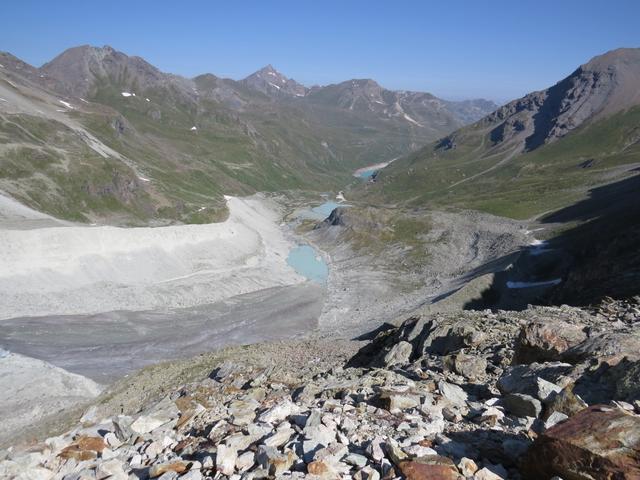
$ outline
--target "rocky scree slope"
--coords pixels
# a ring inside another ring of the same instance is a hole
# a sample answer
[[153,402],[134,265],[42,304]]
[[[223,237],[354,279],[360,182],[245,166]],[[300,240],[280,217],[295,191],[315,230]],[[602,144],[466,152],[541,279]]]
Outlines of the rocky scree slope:
[[64,219],[140,223],[177,221],[197,223],[219,220],[225,216],[223,195],[294,189],[337,189],[347,182],[355,168],[402,155],[486,112],[490,103],[440,103],[446,122],[409,121],[401,116],[389,116],[374,112],[352,112],[340,106],[307,101],[308,89],[287,78],[269,66],[239,82],[206,74],[191,79],[163,72],[139,57],[129,56],[110,47],[79,46],[68,50],[37,69],[6,53],[0,53],[0,188],[28,205]]
[[480,296],[482,291],[491,284],[494,273],[507,267],[520,250],[531,241],[520,222],[471,211],[445,212],[421,208],[409,209],[376,208],[352,203],[348,206],[336,208],[325,221],[317,225],[305,236],[331,257],[328,287],[329,301],[325,302],[320,320],[320,327],[329,331],[337,329],[344,335],[357,336],[379,326],[381,318],[395,318],[420,307],[436,309],[461,310],[471,300]]
[[[640,427],[639,346],[640,298],[624,302],[612,302],[595,312],[572,308],[532,308],[523,312],[467,312],[411,318],[380,333],[345,364],[329,368],[331,362],[280,349],[286,358],[279,358],[274,348],[271,368],[237,359],[219,364],[209,378],[182,386],[130,416],[90,408],[75,428],[61,435],[6,454],[0,470],[6,478],[160,478],[167,479],[234,478],[474,479],[607,478],[632,479],[639,476]],[[315,351],[308,341],[305,352]],[[282,375],[295,363],[295,371]],[[126,381],[132,387],[139,378]]]
[[472,125],[464,127],[426,147],[395,162],[381,172],[374,183],[366,187],[365,198],[412,204],[458,205],[516,218],[526,218],[562,207],[583,198],[589,188],[633,175],[640,158],[638,118],[640,109],[640,49],[618,49],[597,57],[580,67],[568,77],[546,90],[531,93],[500,108]]

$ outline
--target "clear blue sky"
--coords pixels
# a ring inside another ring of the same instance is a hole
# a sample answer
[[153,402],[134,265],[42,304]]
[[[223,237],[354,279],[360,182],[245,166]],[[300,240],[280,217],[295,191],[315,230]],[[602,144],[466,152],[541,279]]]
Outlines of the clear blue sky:
[[387,88],[428,91],[452,99],[478,97],[505,100],[551,85],[594,55],[622,46],[640,47],[640,0],[519,0],[499,1],[479,0],[457,1],[321,1],[145,1],[55,1],[7,0],[2,7],[3,24],[0,33],[0,47],[38,67],[68,47],[84,44],[109,45],[128,54],[141,56],[164,71],[190,76],[207,72],[238,79],[270,62],[283,73],[307,85],[332,83],[352,78],[373,78]]

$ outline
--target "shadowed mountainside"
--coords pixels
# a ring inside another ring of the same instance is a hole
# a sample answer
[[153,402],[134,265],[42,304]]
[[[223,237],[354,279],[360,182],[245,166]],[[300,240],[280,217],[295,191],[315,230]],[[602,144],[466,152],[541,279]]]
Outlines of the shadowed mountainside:
[[[481,298],[470,301],[465,305],[466,309],[498,308],[524,310],[529,304],[586,306],[598,304],[608,298],[629,298],[640,294],[640,257],[637,247],[640,237],[640,175],[636,174],[626,179],[590,190],[587,198],[543,217],[538,224],[543,228],[556,233],[543,243],[524,248],[509,258],[505,257],[501,262],[510,266],[504,270],[495,274],[490,285],[482,292]],[[540,287],[515,289],[507,285],[523,282],[542,283]],[[470,277],[482,275],[482,269],[471,273]],[[559,284],[544,284],[557,279]]]

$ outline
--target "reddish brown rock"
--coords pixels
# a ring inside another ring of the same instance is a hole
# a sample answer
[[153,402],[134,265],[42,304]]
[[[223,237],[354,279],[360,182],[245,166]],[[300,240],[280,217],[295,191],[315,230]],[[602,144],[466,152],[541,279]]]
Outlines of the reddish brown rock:
[[536,362],[555,361],[560,359],[562,353],[584,341],[587,337],[582,327],[554,319],[541,319],[533,322],[523,327],[516,342],[515,349],[515,362],[524,364]]
[[557,476],[570,479],[640,480],[640,417],[610,406],[597,405],[583,410],[567,420],[549,429],[539,436],[523,459],[522,469],[526,479],[536,480]]
[[422,457],[409,461],[400,462],[399,467],[406,480],[457,480],[461,478],[455,465],[449,458],[435,455],[431,456]]
[[62,450],[59,455],[62,458],[71,458],[80,461],[95,459],[98,453],[102,452],[107,447],[101,437],[79,436],[74,442]]
[[314,461],[310,463],[307,465],[308,473],[315,475],[320,475],[325,473],[329,470],[325,463],[321,461]]
[[176,461],[176,462],[164,464],[154,465],[149,469],[149,477],[154,478],[158,477],[169,471],[173,471],[179,474],[185,473],[188,469],[188,465],[185,463],[180,461]]
[[97,452],[101,452],[107,447],[101,437],[79,436],[74,443],[82,450],[87,450]]
[[322,461],[313,461],[307,465],[307,470],[309,474],[317,476],[327,476],[331,471],[327,464]]
[[196,407],[197,403],[193,397],[188,395],[177,398],[174,402],[181,413],[185,413],[192,410]]
[[73,444],[63,449],[60,453],[59,457],[66,459],[72,458],[78,461],[82,461],[94,459],[97,457],[97,452],[89,450],[84,450],[80,449],[77,445]]

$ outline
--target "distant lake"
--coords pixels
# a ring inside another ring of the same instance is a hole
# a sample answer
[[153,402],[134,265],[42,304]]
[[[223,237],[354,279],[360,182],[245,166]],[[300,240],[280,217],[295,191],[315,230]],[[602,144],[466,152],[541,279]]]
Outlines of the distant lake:
[[328,276],[328,267],[322,258],[315,249],[308,245],[301,245],[291,249],[287,258],[287,263],[299,274],[314,282],[321,283],[325,283]]
[[354,175],[358,178],[364,179],[368,179],[372,177],[378,170],[377,168],[373,168],[373,169],[360,170],[355,173]]
[[382,169],[386,167],[398,158],[395,158],[387,162],[383,162],[363,167],[355,171],[353,174],[355,177],[366,180],[370,179],[375,173]]
[[335,209],[339,207],[348,207],[351,205],[337,203],[334,201],[328,201],[318,206],[302,210],[298,212],[300,218],[308,219],[313,220],[323,220],[327,218],[331,213]]
[[341,205],[333,201],[327,201],[319,206],[312,208],[311,211],[320,215],[324,218],[328,217],[334,209],[340,207]]

